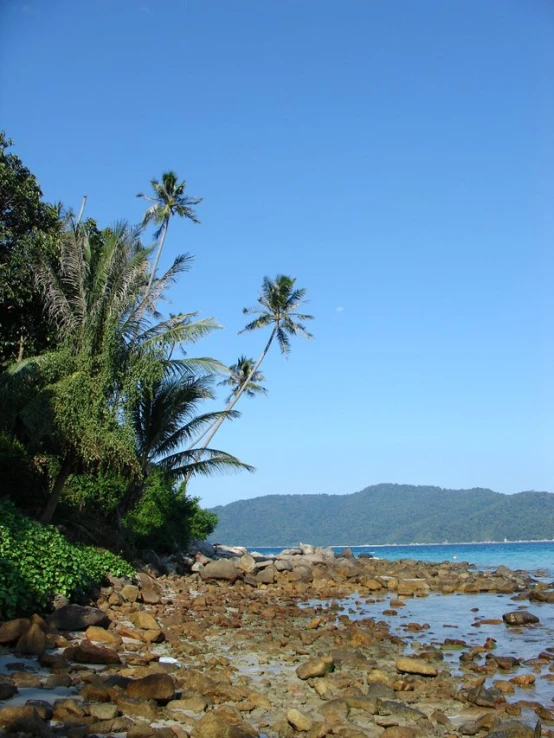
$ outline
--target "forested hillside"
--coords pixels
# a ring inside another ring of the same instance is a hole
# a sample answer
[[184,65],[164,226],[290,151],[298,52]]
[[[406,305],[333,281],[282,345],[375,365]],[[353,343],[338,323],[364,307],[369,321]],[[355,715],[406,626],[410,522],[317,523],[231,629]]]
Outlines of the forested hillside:
[[504,495],[488,489],[450,490],[434,487],[390,484],[379,484],[350,495],[274,495],[236,502],[213,508],[220,521],[211,539],[221,543],[254,546],[285,546],[304,541],[320,545],[343,545],[458,542],[497,540],[537,540],[554,538],[554,494],[543,492],[523,492],[512,495]]

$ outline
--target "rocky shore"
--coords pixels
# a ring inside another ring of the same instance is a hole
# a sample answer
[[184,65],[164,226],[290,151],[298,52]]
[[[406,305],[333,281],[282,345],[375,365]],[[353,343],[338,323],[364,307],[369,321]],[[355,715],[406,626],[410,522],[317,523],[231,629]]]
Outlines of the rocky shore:
[[[322,738],[327,735],[345,738],[398,738],[480,736],[495,738],[554,737],[554,706],[516,696],[537,679],[551,681],[554,695],[554,642],[525,662],[497,653],[489,640],[477,648],[458,642],[461,676],[451,674],[440,646],[424,646],[408,655],[405,641],[392,633],[383,618],[383,607],[398,611],[407,598],[440,594],[489,592],[511,596],[512,604],[497,628],[532,628],[537,619],[533,603],[554,603],[554,584],[533,579],[528,573],[500,567],[493,573],[477,572],[465,562],[424,563],[410,560],[388,561],[302,546],[271,558],[247,553],[245,549],[205,546],[193,557],[164,562],[153,556],[133,582],[114,579],[99,594],[94,607],[57,602],[58,608],[44,618],[39,615],[0,623],[0,733],[7,736],[127,736],[131,738],[253,738],[259,735],[282,738]],[[351,596],[372,617],[356,618],[339,607],[340,600]],[[425,625],[411,622],[407,627],[415,633]]]

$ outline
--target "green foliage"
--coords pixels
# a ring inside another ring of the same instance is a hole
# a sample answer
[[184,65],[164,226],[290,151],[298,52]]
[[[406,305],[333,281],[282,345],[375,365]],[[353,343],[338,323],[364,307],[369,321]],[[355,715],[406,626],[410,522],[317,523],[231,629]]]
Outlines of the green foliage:
[[136,506],[126,515],[124,523],[134,545],[140,548],[152,548],[160,552],[169,552],[185,548],[190,537],[205,539],[214,530],[217,523],[217,516],[200,507],[198,498],[187,497],[184,484],[176,489],[169,477],[157,468],[149,475],[142,497]]
[[26,355],[32,355],[47,348],[51,344],[52,336],[44,329],[41,300],[33,278],[34,273],[33,264],[39,254],[53,257],[56,253],[56,235],[60,230],[59,210],[42,202],[42,194],[36,179],[17,156],[9,152],[12,142],[6,137],[4,132],[0,132],[0,367]]
[[133,577],[134,571],[131,565],[111,552],[85,546],[71,544],[56,528],[45,526],[31,520],[18,511],[12,503],[0,500],[0,570],[2,574],[0,581],[0,617],[8,618],[45,609],[55,594],[82,596],[93,586],[103,583],[107,574]]
[[222,543],[252,546],[287,546],[303,541],[319,545],[346,545],[462,542],[551,539],[554,531],[554,494],[539,492],[524,492],[512,495],[504,495],[486,489],[450,490],[434,487],[388,484],[378,484],[351,495],[271,495],[232,503],[214,508],[220,521],[212,537]]

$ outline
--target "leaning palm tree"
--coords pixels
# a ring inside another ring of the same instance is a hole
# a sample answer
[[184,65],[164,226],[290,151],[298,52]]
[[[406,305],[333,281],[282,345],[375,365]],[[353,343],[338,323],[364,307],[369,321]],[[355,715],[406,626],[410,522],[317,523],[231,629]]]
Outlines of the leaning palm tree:
[[200,223],[193,208],[201,202],[203,198],[192,197],[185,195],[186,181],[178,182],[177,174],[172,171],[163,173],[161,183],[156,179],[152,179],[151,183],[154,193],[154,198],[139,192],[138,196],[152,203],[145,212],[142,223],[143,227],[152,222],[158,227],[154,235],[158,242],[158,246],[148,284],[146,294],[150,291],[164,244],[170,219],[174,215],[190,219],[193,223]]
[[[297,310],[304,301],[307,290],[295,288],[296,279],[285,275],[278,275],[274,281],[265,276],[263,282],[261,292],[258,302],[261,307],[244,308],[243,313],[257,316],[238,333],[250,332],[265,327],[271,327],[270,337],[258,359],[254,364],[241,387],[233,396],[220,417],[213,425],[199,450],[204,451],[219,428],[247,388],[276,338],[282,354],[286,356],[290,353],[290,336],[302,335],[307,338],[313,338],[301,321],[312,320],[313,316],[297,312]],[[186,450],[191,450],[203,437],[196,439]]]
[[220,412],[197,414],[198,406],[204,400],[213,398],[211,387],[212,380],[211,376],[195,377],[168,364],[166,377],[151,383],[141,383],[140,393],[132,412],[132,422],[135,434],[137,454],[140,466],[140,477],[138,482],[129,488],[129,492],[122,500],[119,506],[120,514],[124,514],[133,508],[141,499],[149,476],[155,468],[160,468],[173,479],[184,478],[188,480],[192,475],[210,475],[214,473],[244,470],[253,471],[253,468],[226,452],[208,448],[203,449],[201,453],[180,450],[183,444],[205,427],[210,425],[221,416]]
[[263,373],[259,370],[250,376],[255,363],[254,359],[242,355],[238,358],[237,362],[229,367],[230,374],[227,378],[218,383],[218,386],[227,386],[232,388],[231,394],[227,397],[226,402],[229,403],[243,387],[244,393],[249,397],[254,397],[261,394],[267,394],[267,389],[260,384],[265,379]]

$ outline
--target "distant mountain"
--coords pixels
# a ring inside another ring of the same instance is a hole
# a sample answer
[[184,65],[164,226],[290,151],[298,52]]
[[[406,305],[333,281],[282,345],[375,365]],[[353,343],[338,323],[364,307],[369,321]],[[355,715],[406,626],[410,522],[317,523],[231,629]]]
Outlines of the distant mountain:
[[511,495],[501,494],[488,489],[450,490],[436,487],[390,484],[377,484],[354,494],[342,495],[313,494],[272,495],[236,502],[213,508],[220,521],[210,540],[225,544],[253,547],[295,545],[301,541],[323,546],[334,545],[391,544],[486,541],[554,539],[554,494],[545,492],[523,492]]

